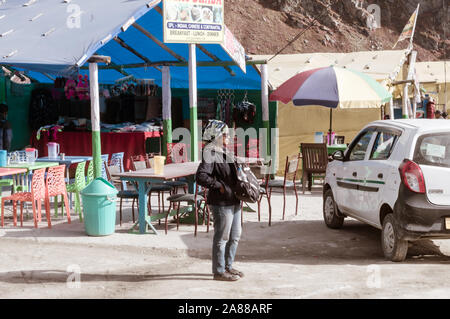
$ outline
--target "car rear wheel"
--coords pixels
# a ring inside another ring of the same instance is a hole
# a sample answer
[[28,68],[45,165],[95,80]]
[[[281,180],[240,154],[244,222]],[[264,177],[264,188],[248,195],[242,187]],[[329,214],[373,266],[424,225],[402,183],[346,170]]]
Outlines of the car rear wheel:
[[392,214],[389,214],[384,218],[383,223],[381,241],[383,252],[386,258],[394,262],[400,262],[405,260],[407,255],[408,247],[408,241],[399,238],[398,234],[398,230],[396,225]]
[[323,215],[325,223],[329,228],[336,229],[342,228],[344,221],[344,217],[340,214],[334,199],[333,194],[331,189],[330,189],[325,192],[323,204]]

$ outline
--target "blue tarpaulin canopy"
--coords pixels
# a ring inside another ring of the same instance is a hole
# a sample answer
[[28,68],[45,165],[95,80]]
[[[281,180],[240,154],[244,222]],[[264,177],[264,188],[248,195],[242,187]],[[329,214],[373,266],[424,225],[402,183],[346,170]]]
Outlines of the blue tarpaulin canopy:
[[[136,0],[7,0],[3,4],[0,0],[0,63],[28,71],[30,76],[40,81],[49,82],[49,78],[41,74],[56,76],[72,76],[78,73],[87,74],[88,70],[82,69],[93,54],[110,56],[115,69],[103,69],[100,64],[99,83],[111,83],[129,74],[140,79],[154,79],[160,86],[162,75],[159,66],[148,66],[129,68],[125,66],[132,64],[142,65],[161,61],[176,62],[180,61],[136,27],[141,27],[161,42],[163,41],[163,24],[161,10],[152,9],[156,6],[162,7],[160,1]],[[226,67],[198,67],[198,89],[261,89],[260,75],[253,67],[247,67],[247,74],[243,73],[237,65]],[[197,48],[197,62],[213,62],[212,54],[222,61],[232,60],[219,44],[206,44],[202,46],[211,54]],[[172,88],[189,88],[188,67],[174,65],[171,69]],[[189,56],[188,44],[164,44],[187,62]],[[133,53],[125,47],[132,48]]]
[[[74,77],[79,73],[90,75],[90,84],[92,140],[92,153],[95,177],[100,178],[102,169],[100,128],[99,93],[98,83],[112,83],[116,80],[131,75],[138,79],[154,79],[158,85],[162,86],[162,66],[167,66],[182,62],[183,66],[171,66],[170,77],[164,67],[165,80],[171,77],[171,88],[190,88],[190,97],[191,161],[198,161],[198,154],[197,99],[197,89],[240,89],[247,90],[263,88],[262,94],[267,97],[267,85],[260,85],[266,82],[267,75],[266,66],[262,67],[263,81],[255,68],[249,67],[245,75],[237,65],[223,65],[224,60],[231,63],[231,59],[219,44],[198,46],[183,44],[163,44],[163,20],[160,0],[0,0],[0,64],[28,71],[30,77],[41,80],[54,76]],[[140,233],[146,233],[148,227],[153,227],[147,217],[146,209],[147,205],[146,186],[139,180],[139,221]],[[170,94],[163,95],[164,145],[171,142],[171,121],[167,111],[171,108]],[[263,97],[263,125],[268,128],[268,99]],[[98,65],[97,61],[107,61],[99,57],[87,64],[93,55],[99,56],[103,55],[111,57],[110,66]],[[186,64],[190,57],[194,62],[194,49],[198,67],[196,72],[194,63],[190,63],[190,73]],[[223,62],[214,66],[202,66],[202,62]],[[197,83],[190,86],[189,81],[197,78]]]

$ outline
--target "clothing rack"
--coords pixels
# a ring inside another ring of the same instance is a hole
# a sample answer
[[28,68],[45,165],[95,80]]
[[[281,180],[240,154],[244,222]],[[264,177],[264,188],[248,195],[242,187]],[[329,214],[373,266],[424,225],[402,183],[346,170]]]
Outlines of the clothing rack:
[[232,124],[232,114],[235,104],[235,95],[234,90],[229,89],[217,90],[217,98],[218,102],[216,114],[216,119],[220,120],[224,122],[229,126]]

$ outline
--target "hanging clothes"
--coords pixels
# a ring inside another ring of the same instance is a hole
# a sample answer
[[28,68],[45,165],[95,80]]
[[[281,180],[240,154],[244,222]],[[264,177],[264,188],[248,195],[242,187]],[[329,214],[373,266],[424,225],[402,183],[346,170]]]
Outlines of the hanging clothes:
[[58,113],[57,106],[53,98],[50,90],[42,88],[32,90],[29,112],[29,125],[31,129],[36,130],[43,126],[53,124],[57,122],[58,118]]
[[233,90],[219,90],[218,92],[218,96],[217,101],[218,99],[216,114],[216,119],[220,120],[224,122],[229,126],[233,125],[232,124],[232,117],[234,106],[234,101],[235,97],[234,92]]

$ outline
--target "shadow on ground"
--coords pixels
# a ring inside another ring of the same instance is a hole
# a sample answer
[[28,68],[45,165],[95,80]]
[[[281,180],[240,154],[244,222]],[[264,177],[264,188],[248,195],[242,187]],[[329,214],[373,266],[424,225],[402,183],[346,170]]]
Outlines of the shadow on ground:
[[[52,228],[48,228],[46,220],[43,218],[38,228],[34,228],[29,219],[28,224],[21,227],[19,222],[17,227],[13,227],[12,218],[4,228],[0,228],[4,233],[3,238],[38,238],[42,237],[49,238],[62,238],[85,237],[87,236],[83,222],[80,222],[78,218],[73,218],[71,224],[67,223],[67,221],[62,219],[56,220],[52,219]],[[131,218],[126,217],[123,221],[123,228],[116,223],[116,228],[115,233],[128,234],[133,233],[138,235],[139,228],[137,225],[131,232]],[[165,228],[164,221],[159,225],[156,221],[153,225],[160,234],[164,234]],[[176,225],[170,224],[170,230],[176,229]],[[12,227],[10,232],[8,227]]]
[[[295,217],[287,213],[286,220],[281,221],[279,212],[273,216],[271,228],[267,223],[267,216],[263,216],[262,222],[257,222],[256,212],[245,214],[243,232],[235,260],[262,263],[282,263],[312,265],[366,265],[376,263],[389,263],[384,257],[381,248],[380,230],[348,218],[341,230],[334,230],[327,228],[321,219],[313,220],[300,220],[304,217],[299,209],[299,216]],[[207,260],[211,260],[211,249],[213,233],[213,226],[210,227],[210,232],[206,234],[206,226],[200,226],[198,236],[194,237],[192,224],[177,232],[174,222],[169,225],[169,236],[164,235],[164,223],[152,223],[161,235],[155,236],[151,234],[142,236],[142,240],[125,241],[119,242],[118,246],[139,252],[145,248],[148,254],[186,256]],[[51,229],[48,229],[44,218],[39,229],[35,229],[31,226],[26,226],[22,231],[1,229],[4,238],[32,238],[49,237],[60,238],[64,237],[75,238],[86,237],[83,223],[75,217],[69,225],[61,216]],[[429,240],[421,240],[411,244],[407,260],[403,263],[410,263],[414,264],[427,263],[445,264],[450,262],[450,257],[446,256],[434,242]],[[116,233],[122,234],[129,233],[131,217],[124,214],[124,227],[116,227]],[[322,197],[321,189],[313,188],[313,192],[302,197]],[[94,239],[84,243],[79,243],[80,247],[87,244],[96,244],[100,242]],[[106,243],[101,249],[116,249],[112,244]],[[145,244],[145,246],[133,247],[133,242]],[[158,245],[152,248],[151,241],[158,241]],[[176,243],[181,241],[180,245],[170,244],[171,240]],[[279,191],[275,191],[275,196],[282,196]],[[279,210],[278,206],[273,210]]]
[[[270,228],[266,223],[250,222],[244,223],[243,232],[236,257],[236,261],[261,262],[274,262],[313,265],[341,264],[362,265],[377,263],[391,263],[384,258],[381,247],[381,231],[365,224],[352,220],[346,220],[343,228],[339,230],[333,230],[326,227],[322,220],[302,221],[294,221],[273,222]],[[450,263],[450,257],[443,254],[438,246],[430,240],[420,240],[410,244],[407,260],[403,263]],[[195,250],[195,243],[197,239],[190,235],[183,235],[182,238],[186,245],[193,248],[188,250],[188,254],[193,257],[205,259],[211,259],[210,252],[200,251]],[[207,237],[211,245],[213,229],[209,234],[200,234],[201,239]]]
[[143,282],[152,281],[183,280],[212,280],[211,274],[194,273],[164,274],[153,275],[151,274],[88,274],[85,273],[79,274],[79,278],[77,278],[77,274],[73,272],[68,272],[57,270],[24,270],[20,271],[13,271],[0,273],[0,282],[18,284],[54,283],[73,282],[76,278],[82,282],[109,282],[113,281],[120,282]]

